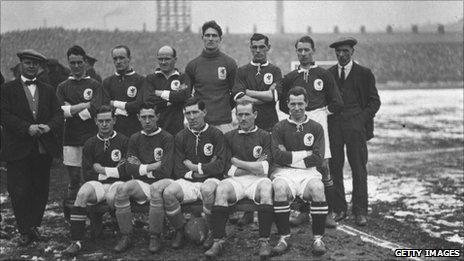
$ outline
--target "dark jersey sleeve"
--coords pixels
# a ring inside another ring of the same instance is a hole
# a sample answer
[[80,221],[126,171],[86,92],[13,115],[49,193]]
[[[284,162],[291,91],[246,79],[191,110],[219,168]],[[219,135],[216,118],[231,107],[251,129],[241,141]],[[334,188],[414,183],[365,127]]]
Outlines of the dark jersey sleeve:
[[161,160],[161,164],[159,168],[153,171],[154,176],[158,179],[171,177],[173,166],[174,143],[174,139],[173,136],[167,133],[167,135],[163,136],[163,145],[164,152]]
[[186,89],[178,90],[170,90],[169,100],[172,102],[185,102],[191,95],[191,86],[189,77],[185,74],[182,74],[180,78],[180,82],[181,84],[185,84],[187,88]]
[[93,165],[95,161],[94,158],[94,146],[95,146],[93,138],[89,138],[85,143],[83,149],[82,159],[82,163],[83,177],[85,182],[93,180],[98,180],[98,173],[94,170]]
[[311,156],[304,158],[304,163],[307,168],[312,167],[319,167],[323,164],[322,163],[325,153],[325,146],[323,130],[322,126],[318,124],[314,124],[316,125],[313,125],[314,131],[313,133],[314,137],[314,142],[312,146],[312,152],[313,152]]
[[214,132],[216,144],[214,151],[214,155],[217,157],[215,161],[208,163],[202,164],[202,169],[204,173],[205,176],[212,177],[222,178],[224,171],[228,155],[228,152],[226,142],[223,134],[218,130]]
[[183,141],[184,137],[184,133],[185,132],[181,131],[175,136],[174,143],[175,144],[174,151],[174,176],[176,179],[183,178],[186,173],[190,171],[184,164],[183,162],[186,158]]
[[290,165],[292,162],[292,152],[290,151],[284,151],[279,148],[279,144],[280,145],[284,146],[283,133],[284,131],[281,125],[283,125],[281,123],[277,123],[274,127],[272,131],[271,138],[271,148],[273,160],[278,164],[283,166]]

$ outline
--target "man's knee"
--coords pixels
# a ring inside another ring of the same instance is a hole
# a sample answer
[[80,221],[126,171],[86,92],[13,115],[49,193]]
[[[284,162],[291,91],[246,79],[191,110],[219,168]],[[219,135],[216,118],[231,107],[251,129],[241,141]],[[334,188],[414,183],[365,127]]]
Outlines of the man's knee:
[[272,203],[272,194],[273,186],[271,181],[269,180],[263,180],[257,184],[257,189],[259,197],[261,203],[265,203],[269,204]]
[[79,203],[84,203],[88,202],[91,197],[95,192],[94,188],[89,184],[86,184],[82,185],[77,194],[75,202],[75,205]]
[[324,201],[325,201],[324,185],[322,181],[318,179],[311,179],[306,186],[305,190],[303,194],[303,199],[306,200],[319,201],[317,202]]
[[288,192],[289,188],[287,182],[284,180],[280,179],[276,179],[272,182],[272,186],[274,193],[274,200],[283,201],[281,200],[286,200],[289,198],[289,194]]
[[172,184],[165,188],[162,194],[164,200],[167,204],[172,203],[175,201],[177,201],[177,194],[179,194],[179,188],[181,187],[175,186]]
[[[233,191],[233,188],[231,184],[227,182],[222,182],[218,184],[215,194],[216,198],[227,199],[232,191]],[[206,191],[205,193],[210,193]]]
[[169,180],[164,179],[153,183],[150,187],[150,195],[152,199],[162,199],[163,197],[163,195],[165,188],[171,183],[167,181]]
[[202,184],[201,185],[200,190],[202,195],[205,196],[214,196],[214,195],[216,191],[217,186],[218,188],[218,184],[210,181],[211,182],[205,182]]

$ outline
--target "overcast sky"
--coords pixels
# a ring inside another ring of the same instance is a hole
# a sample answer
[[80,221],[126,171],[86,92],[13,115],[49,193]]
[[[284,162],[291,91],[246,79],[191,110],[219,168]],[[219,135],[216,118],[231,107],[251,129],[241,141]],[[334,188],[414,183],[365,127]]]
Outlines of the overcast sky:
[[[312,27],[313,32],[331,32],[336,24],[343,33],[349,31],[353,32],[358,31],[361,25],[365,25],[368,31],[384,31],[387,24],[391,24],[394,29],[403,28],[409,30],[412,24],[434,24],[441,23],[445,24],[455,22],[463,17],[463,1],[284,1],[284,24],[286,32],[305,32],[308,25]],[[0,31],[3,32],[20,29],[36,28],[45,25],[50,26],[61,26],[67,28],[89,28],[100,29],[141,30],[145,22],[148,30],[156,30],[156,1],[7,1],[1,0],[1,16]],[[276,24],[275,1],[191,1],[192,21],[192,29],[195,33],[204,21],[215,19],[221,26],[226,27],[233,33],[250,33],[255,23],[259,32],[270,33],[275,32]]]

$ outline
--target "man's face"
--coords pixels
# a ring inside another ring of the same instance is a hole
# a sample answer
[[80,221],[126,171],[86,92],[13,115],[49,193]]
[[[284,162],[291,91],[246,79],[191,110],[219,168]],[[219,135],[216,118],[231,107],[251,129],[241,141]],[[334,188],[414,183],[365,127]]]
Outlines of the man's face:
[[115,64],[116,71],[120,72],[124,72],[128,70],[130,65],[130,59],[127,54],[125,49],[123,48],[117,48],[112,51],[112,55],[114,66]]
[[159,66],[162,72],[166,73],[166,74],[171,72],[174,70],[177,59],[178,58],[173,57],[172,51],[170,52],[168,52],[163,50],[159,52],[158,53],[157,57]]
[[76,77],[81,77],[85,74],[86,68],[86,64],[83,56],[81,55],[76,55],[72,54],[68,57],[68,61],[71,72],[72,75]]
[[196,105],[187,106],[184,110],[184,115],[186,118],[191,129],[198,129],[204,126],[205,122],[204,120],[206,113],[205,111],[199,109],[198,104],[194,104]]
[[236,115],[239,125],[240,129],[247,131],[251,130],[254,126],[255,125],[254,123],[257,116],[257,111],[253,112],[253,109],[252,104],[242,105],[238,104],[236,110]]
[[105,113],[101,113],[97,114],[95,121],[98,128],[98,131],[101,136],[106,136],[104,137],[111,135],[113,132],[113,127],[115,123],[115,119],[112,117],[112,113],[110,112],[103,112]]
[[256,62],[265,62],[267,59],[267,52],[268,52],[270,48],[271,47],[265,44],[265,39],[262,39],[257,41],[252,41],[250,47],[251,52],[253,57],[253,61]]
[[297,96],[291,95],[290,94],[287,106],[288,105],[290,115],[292,119],[298,119],[298,120],[305,116],[305,109],[307,105],[307,103],[303,94]]
[[36,77],[38,73],[39,67],[39,62],[36,60],[31,59],[27,58],[23,58],[22,60],[21,58],[21,69],[22,75],[26,77],[27,78],[32,79]]
[[156,123],[158,119],[154,109],[141,109],[139,113],[138,118],[141,124],[142,128],[146,133],[150,133],[157,129],[157,125]]
[[214,51],[219,49],[219,45],[221,41],[221,38],[218,33],[216,29],[210,28],[209,28],[205,30],[203,35],[202,37],[204,45],[204,48],[209,51]]
[[301,65],[305,66],[309,64],[314,61],[313,55],[314,53],[314,49],[312,48],[310,43],[304,42],[298,42],[297,44],[296,51],[298,59]]
[[337,59],[342,66],[346,65],[350,61],[352,56],[354,52],[354,48],[352,46],[348,45],[342,45],[335,48],[335,52],[337,57]]

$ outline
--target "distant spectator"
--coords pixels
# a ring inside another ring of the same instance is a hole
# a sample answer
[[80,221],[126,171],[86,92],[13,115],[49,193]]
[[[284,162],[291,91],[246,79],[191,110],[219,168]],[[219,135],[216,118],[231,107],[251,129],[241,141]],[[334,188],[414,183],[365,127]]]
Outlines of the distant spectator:
[[88,55],[87,54],[86,61],[86,66],[87,64],[86,70],[86,74],[91,77],[91,78],[96,80],[101,83],[102,83],[102,78],[96,71],[94,67],[94,65],[98,60]]

